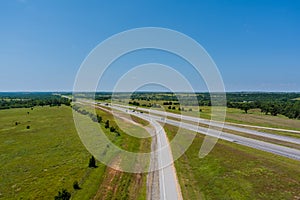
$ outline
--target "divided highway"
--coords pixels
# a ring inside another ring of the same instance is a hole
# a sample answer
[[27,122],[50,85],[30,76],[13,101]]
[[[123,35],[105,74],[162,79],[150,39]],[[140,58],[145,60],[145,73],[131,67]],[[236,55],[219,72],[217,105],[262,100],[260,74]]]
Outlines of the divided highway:
[[[258,140],[232,134],[223,131],[219,134],[218,130],[211,130],[209,134],[206,128],[202,127],[192,124],[180,121],[169,119],[165,117],[168,116],[188,121],[200,123],[217,127],[222,128],[223,124],[219,122],[210,122],[209,120],[188,116],[154,110],[150,111],[155,114],[146,114],[153,120],[177,126],[193,131],[203,134],[208,135],[239,144],[275,154],[287,157],[296,160],[300,160],[300,150]],[[296,144],[300,144],[300,139],[272,134],[257,131],[239,127],[224,124],[224,128],[244,133],[275,139]],[[115,104],[110,107],[116,108],[131,109],[135,109],[136,107],[120,105]],[[138,109],[150,113],[148,109],[138,107]]]
[[[263,132],[235,126],[226,124],[219,122],[215,121],[211,121],[206,119],[194,117],[183,115],[155,110],[151,110],[151,117],[152,116],[159,115],[159,116],[176,118],[182,120],[194,122],[207,125],[213,126],[230,130],[249,134],[278,140],[291,143],[300,144],[300,139],[291,137],[273,134]],[[116,106],[121,107],[129,109],[135,109],[136,107],[131,106],[117,105],[113,105]],[[149,112],[150,110],[148,109],[138,107],[138,110]],[[295,132],[298,133],[298,131],[290,130],[278,129],[281,131],[291,132]]]

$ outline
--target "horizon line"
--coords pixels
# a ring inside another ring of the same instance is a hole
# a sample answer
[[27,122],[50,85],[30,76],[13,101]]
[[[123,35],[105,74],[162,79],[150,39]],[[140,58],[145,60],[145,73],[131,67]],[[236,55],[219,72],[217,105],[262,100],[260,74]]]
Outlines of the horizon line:
[[[125,93],[190,93],[222,93],[222,91],[211,92],[207,91],[196,91],[192,92],[182,91],[166,91],[152,90],[154,91],[148,90],[144,90],[146,91],[133,91],[135,92],[129,91],[119,91],[115,92],[111,91],[80,91],[76,93],[80,93]],[[9,91],[0,91],[0,93],[72,93],[75,91],[69,90],[13,90]],[[231,91],[225,91],[225,93],[300,93],[300,91],[284,91],[260,90],[233,90]]]

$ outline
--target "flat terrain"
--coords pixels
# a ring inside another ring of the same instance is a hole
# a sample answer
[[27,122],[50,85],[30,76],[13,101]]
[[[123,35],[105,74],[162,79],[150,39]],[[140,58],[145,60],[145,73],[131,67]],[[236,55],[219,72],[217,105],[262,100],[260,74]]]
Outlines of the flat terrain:
[[[266,115],[260,112],[260,109],[250,109],[247,114],[242,110],[235,108],[227,108],[226,121],[231,122],[236,122],[246,124],[262,126],[267,126],[276,128],[286,128],[291,129],[300,130],[300,120],[290,119],[282,115],[274,116],[268,115],[270,114]],[[143,105],[156,104],[161,106],[161,108],[150,107],[151,109],[162,110],[175,113],[180,113],[191,116],[197,117],[200,110],[200,118],[211,119],[211,106],[196,106],[164,105],[162,104],[167,101],[157,100],[152,100],[148,101],[144,100],[134,100],[142,106]],[[115,104],[121,104],[128,105],[125,102],[133,101],[128,99],[121,101],[116,101]],[[216,105],[215,109],[223,109],[223,107],[217,107]],[[179,108],[184,108],[184,110],[179,110]],[[171,110],[167,107],[171,106]],[[106,101],[109,102],[111,101]]]
[[[175,165],[179,179],[184,200],[185,199],[259,199],[300,199],[300,162],[250,148],[241,146],[236,144],[220,140],[209,155],[202,159],[198,157],[200,147],[203,141],[203,135],[197,134],[193,143],[180,159],[175,161]],[[172,139],[177,131],[176,127],[168,125],[164,126],[170,140]]]
[[[226,108],[226,122],[257,126],[295,130],[300,131],[300,120],[294,119],[289,119],[288,117],[281,115],[276,116],[266,115],[259,110],[261,109],[250,109],[247,114],[243,111],[239,109],[235,108]],[[156,100],[147,101],[145,100],[136,100],[140,105],[156,104],[161,106],[161,108],[155,108],[151,107],[150,109],[165,111],[173,113],[186,115],[195,117],[199,117],[200,113],[200,118],[211,119],[212,115],[210,106],[187,106],[171,105],[171,109],[169,109],[169,105],[162,105],[166,101]],[[293,133],[285,132],[274,130],[269,130],[263,129],[264,133],[265,132],[294,137],[300,137],[300,133]],[[224,109],[224,107],[213,107],[216,111]],[[130,102],[126,100],[123,102],[119,101],[115,103],[119,104],[126,104],[124,102]],[[262,130],[262,129],[254,128],[249,127],[249,129],[258,130]],[[184,108],[184,111],[178,109],[180,108]],[[149,108],[148,106],[144,108]],[[175,109],[172,108],[175,107]]]
[[[276,128],[280,128],[296,130],[300,130],[300,120],[294,119],[290,119],[284,116],[280,115],[276,116],[266,115],[263,113],[261,113],[259,109],[253,109],[249,110],[247,114],[243,111],[239,109],[233,108],[227,108],[226,111],[226,120],[227,122],[231,122],[245,124],[260,126],[264,126]],[[201,118],[210,119],[211,117],[211,107],[207,106],[200,106],[199,109],[201,109],[200,116]],[[197,117],[197,112],[195,112],[195,111],[197,107],[191,106],[185,108],[186,111],[182,111],[182,114]],[[181,113],[178,110],[166,109],[167,111],[177,113]],[[187,111],[190,109],[191,107],[192,111]],[[214,108],[218,109],[218,106]],[[223,109],[221,106],[219,109]]]
[[[0,111],[0,168],[1,174],[0,189],[1,197],[5,199],[17,199],[21,198],[28,199],[49,199],[54,197],[59,189],[66,188],[71,192],[73,181],[80,181],[87,171],[87,167],[89,154],[81,143],[76,133],[71,116],[71,108],[62,106],[64,107],[39,107],[32,109],[12,109]],[[15,122],[21,123],[15,126]],[[30,129],[25,128],[30,125]],[[99,167],[99,173],[101,172]]]
[[[0,111],[0,199],[53,199],[54,197],[61,188],[65,188],[72,193],[72,199],[109,199],[113,198],[124,199],[146,199],[146,175],[142,174],[135,174],[123,173],[104,166],[100,163],[97,163],[98,168],[88,168],[88,161],[91,156],[82,144],[75,129],[72,116],[72,111],[70,107],[63,106],[59,107],[35,107],[33,110],[29,109],[9,109]],[[133,151],[139,149],[142,151],[148,148],[149,145],[145,141],[142,145],[139,140],[133,140],[124,136],[117,141],[123,144],[125,140],[129,145],[125,145],[128,149]],[[76,191],[72,187],[74,181],[78,181],[81,189]],[[103,119],[109,118],[109,114],[102,112]],[[88,120],[88,116],[83,116]],[[30,126],[28,130],[26,126]]]

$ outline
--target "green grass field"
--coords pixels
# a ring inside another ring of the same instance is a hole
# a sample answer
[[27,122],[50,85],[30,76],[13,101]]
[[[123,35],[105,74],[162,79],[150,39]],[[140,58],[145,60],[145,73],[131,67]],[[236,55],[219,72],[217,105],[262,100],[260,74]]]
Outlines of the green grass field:
[[[212,151],[205,158],[201,159],[198,156],[201,145],[203,141],[203,135],[197,134],[193,143],[183,156],[175,161],[175,165],[184,199],[217,199],[244,200],[263,199],[267,200],[272,199],[276,200],[289,199],[300,199],[300,162],[257,150],[220,140],[218,142]],[[168,125],[164,126],[170,140],[173,138],[178,128]]]
[[[35,107],[33,110],[29,109],[12,109],[0,111],[0,171],[1,175],[0,180],[0,199],[53,199],[54,197],[61,188],[65,188],[72,193],[72,199],[89,199],[94,197],[98,193],[99,189],[105,186],[116,190],[115,194],[107,189],[107,195],[100,199],[110,199],[113,197],[119,199],[130,197],[132,199],[145,199],[146,195],[146,179],[144,174],[137,175],[116,171],[114,177],[115,181],[108,182],[107,177],[113,170],[98,162],[95,169],[88,168],[88,161],[91,155],[85,148],[81,142],[75,129],[72,116],[72,111],[70,107],[63,106],[59,107]],[[148,148],[149,144],[144,141],[142,145],[141,141],[123,136],[119,141],[121,143],[129,143],[125,147],[133,151],[139,149],[144,150]],[[82,189],[75,191],[72,187],[74,181],[78,181]],[[109,114],[102,113],[104,118],[108,118]],[[30,126],[29,130],[26,126]]]
[[[81,143],[76,133],[71,116],[71,108],[64,107],[39,107],[32,110],[28,109],[12,109],[0,111],[0,147],[1,163],[0,168],[1,174],[0,189],[1,197],[5,199],[50,199],[54,197],[59,189],[66,188],[72,192],[72,185],[75,180],[79,181],[86,173],[88,161],[90,155]],[[21,123],[15,126],[15,122]],[[25,128],[30,125],[30,129]]]

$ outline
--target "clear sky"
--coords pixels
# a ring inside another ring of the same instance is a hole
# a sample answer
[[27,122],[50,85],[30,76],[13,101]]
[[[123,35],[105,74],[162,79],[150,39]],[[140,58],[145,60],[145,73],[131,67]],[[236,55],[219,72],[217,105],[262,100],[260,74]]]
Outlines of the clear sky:
[[[278,0],[246,0],[216,1],[212,0],[202,1],[185,1],[157,0],[145,1],[141,0],[97,1],[45,0],[41,1],[25,0],[0,0],[0,91],[68,91],[72,90],[75,77],[80,65],[89,52],[102,41],[112,35],[133,28],[153,26],[169,28],[183,33],[193,38],[205,48],[217,65],[222,75],[227,91],[300,91],[300,1]],[[101,89],[108,90],[113,86],[113,78],[107,78]],[[187,72],[187,77],[198,90],[203,90],[202,86],[198,87],[196,79]],[[115,63],[115,73],[123,71],[126,63]],[[140,61],[156,61],[148,58],[145,52],[139,55]],[[186,65],[182,64],[181,69],[185,70]]]

